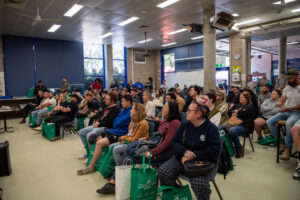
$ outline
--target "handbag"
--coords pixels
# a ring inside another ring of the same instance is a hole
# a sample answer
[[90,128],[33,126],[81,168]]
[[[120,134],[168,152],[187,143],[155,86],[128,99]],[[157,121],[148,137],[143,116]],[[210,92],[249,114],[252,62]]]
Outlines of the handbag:
[[243,123],[244,122],[240,119],[236,117],[231,117],[228,119],[228,123],[233,126],[237,126]]
[[[212,172],[215,166],[215,165],[213,162],[209,161],[198,161],[192,160],[190,161],[186,161],[183,166],[184,168],[184,175],[190,178],[198,176],[206,176]],[[183,134],[183,144],[185,143],[186,139],[186,127],[184,127]]]
[[190,178],[200,176],[206,176],[210,174],[213,170],[215,168],[215,164],[213,162],[209,161],[197,161],[193,160],[191,161],[187,161],[185,162],[183,168],[184,166],[184,175]]

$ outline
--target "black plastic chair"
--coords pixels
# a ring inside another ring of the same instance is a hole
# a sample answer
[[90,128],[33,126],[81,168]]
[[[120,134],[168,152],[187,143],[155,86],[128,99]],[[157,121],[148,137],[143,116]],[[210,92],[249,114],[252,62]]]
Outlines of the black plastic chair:
[[61,127],[63,130],[61,137],[61,139],[64,139],[64,135],[66,131],[67,132],[71,134],[75,134],[74,135],[78,134],[78,132],[76,128],[77,120],[76,116],[73,121],[63,123],[61,126]]
[[254,148],[252,141],[250,137],[250,134],[252,134],[252,139],[253,137],[253,130],[252,130],[250,131],[249,131],[245,137],[242,138],[244,138],[243,143],[243,155],[244,155],[246,140],[246,138],[248,138],[253,152],[255,151]]
[[[220,159],[221,159],[221,155],[223,147],[224,140],[220,139],[220,150],[218,155],[218,159],[214,171],[210,177],[209,183],[210,182],[212,182],[216,190],[220,200],[223,200],[223,198],[215,181],[215,177],[217,173],[219,165]],[[179,178],[181,178],[187,181],[190,181],[190,179],[184,175],[180,173]]]

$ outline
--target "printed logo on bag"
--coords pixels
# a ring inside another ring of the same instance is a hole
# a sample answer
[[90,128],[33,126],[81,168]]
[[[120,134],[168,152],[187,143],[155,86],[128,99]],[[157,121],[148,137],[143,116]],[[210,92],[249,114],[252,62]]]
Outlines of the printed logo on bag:
[[201,134],[200,137],[200,141],[204,142],[205,140],[205,135]]
[[138,189],[141,189],[148,190],[153,187],[153,185],[157,184],[156,183],[152,181],[150,180],[152,179],[148,179],[146,183],[147,184],[140,184],[138,185]]
[[187,197],[183,197],[181,198],[177,195],[175,195],[174,198],[174,200],[188,200],[188,198]]

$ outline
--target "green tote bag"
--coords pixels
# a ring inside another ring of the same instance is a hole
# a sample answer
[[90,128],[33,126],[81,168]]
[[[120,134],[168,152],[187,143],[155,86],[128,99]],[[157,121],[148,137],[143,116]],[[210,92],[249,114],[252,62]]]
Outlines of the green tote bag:
[[[95,170],[98,170],[107,153],[108,151],[108,147],[104,147],[103,146],[102,151],[100,158],[97,161],[95,165]],[[95,144],[94,144],[90,146],[88,157],[87,165],[88,167],[91,162],[94,154],[95,148]]]
[[131,183],[130,196],[130,200],[156,200],[157,196],[157,174],[155,169],[151,167],[150,166],[150,159],[148,164],[145,164],[145,155],[143,155],[143,165],[142,169],[140,168],[136,168],[133,162],[132,161],[133,166],[131,170]]
[[54,137],[55,137],[55,124],[53,123],[47,123],[45,127],[45,131],[46,137],[49,141],[50,140]]
[[[186,186],[177,187],[179,188],[168,186],[162,186],[158,189],[157,194],[158,192],[158,197],[163,200],[192,200],[192,198],[190,190],[189,185],[184,185]],[[159,194],[162,193],[161,195]]]
[[108,178],[112,176],[115,170],[116,163],[115,162],[113,155],[113,150],[114,146],[111,146],[108,152],[100,165],[99,169],[98,170],[100,173],[104,178]]
[[225,143],[226,146],[229,154],[230,156],[231,157],[235,155],[235,150],[233,146],[232,142],[228,135],[229,134],[224,133],[220,135],[222,136],[221,137]]

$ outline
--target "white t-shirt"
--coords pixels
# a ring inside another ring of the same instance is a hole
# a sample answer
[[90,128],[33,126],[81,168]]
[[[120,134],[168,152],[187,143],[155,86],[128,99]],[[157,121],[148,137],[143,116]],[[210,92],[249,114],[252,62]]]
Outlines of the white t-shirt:
[[[54,97],[50,99],[49,98],[45,99],[45,102],[44,100],[43,104],[48,103],[50,103],[49,107],[50,106],[55,106],[56,104],[56,100]],[[47,109],[47,107],[46,107],[42,109]]]
[[146,118],[151,119],[153,117],[155,117],[155,106],[153,102],[151,101],[149,101],[145,106]]
[[[296,106],[300,104],[300,85],[299,85],[296,87],[286,86],[284,90],[283,91],[283,96],[287,96],[285,97],[287,98],[285,103],[285,107],[291,107]],[[296,110],[299,112],[300,112],[300,110]]]

